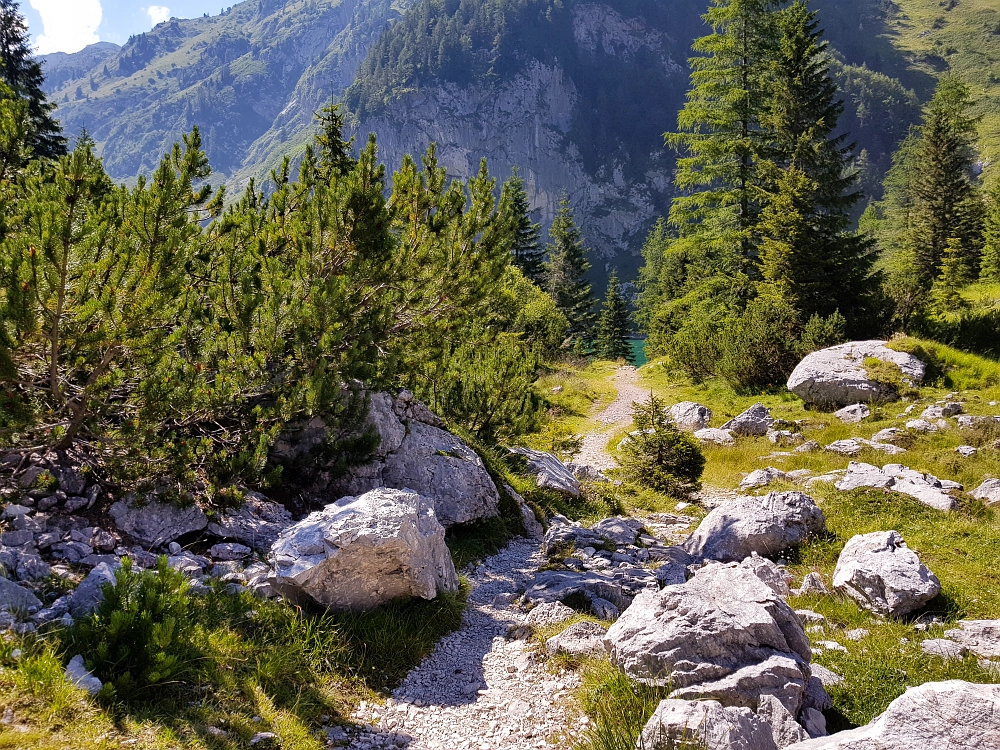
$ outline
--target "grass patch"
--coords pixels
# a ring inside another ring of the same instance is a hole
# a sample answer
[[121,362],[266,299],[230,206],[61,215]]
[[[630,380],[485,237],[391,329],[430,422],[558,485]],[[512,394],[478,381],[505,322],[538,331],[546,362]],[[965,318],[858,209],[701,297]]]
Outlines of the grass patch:
[[[326,745],[320,717],[328,716],[333,724],[346,722],[356,702],[392,687],[430,651],[441,637],[460,625],[466,590],[464,582],[461,592],[432,600],[392,603],[371,613],[347,615],[309,612],[281,602],[261,601],[246,593],[235,597],[219,591],[193,598],[191,615],[199,657],[191,666],[187,680],[157,687],[156,695],[141,703],[93,703],[63,679],[63,665],[72,654],[59,648],[60,632],[16,638],[0,646],[0,707],[14,710],[15,725],[0,727],[0,747],[94,750],[132,745],[155,750],[180,747],[213,750],[243,748],[255,733],[268,730],[278,734],[283,750],[318,750]],[[229,738],[214,737],[206,731],[211,726],[227,731]]]
[[591,660],[584,663],[582,674],[582,685],[578,694],[582,707],[592,722],[579,745],[580,750],[634,750],[641,731],[661,700],[667,697],[671,689],[651,687],[632,682],[622,671],[605,660]]
[[929,367],[925,378],[925,385],[947,388],[960,391],[996,389],[1000,384],[1000,362],[963,351],[928,340],[907,337],[890,341],[889,348],[912,354],[926,363]]

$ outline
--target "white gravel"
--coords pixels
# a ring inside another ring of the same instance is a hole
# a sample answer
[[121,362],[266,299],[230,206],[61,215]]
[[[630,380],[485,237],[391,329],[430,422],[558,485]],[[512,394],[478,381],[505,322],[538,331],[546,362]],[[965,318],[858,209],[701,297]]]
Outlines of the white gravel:
[[518,539],[467,574],[472,586],[461,629],[445,637],[419,667],[412,671],[384,706],[362,705],[353,717],[363,725],[361,732],[351,732],[339,743],[359,750],[398,747],[414,750],[526,750],[536,748],[569,748],[586,726],[586,719],[574,703],[572,691],[579,686],[579,678],[571,672],[555,671],[538,660],[535,649],[527,642],[507,639],[508,632],[524,622],[524,615],[513,603],[531,574],[545,561],[537,543]]

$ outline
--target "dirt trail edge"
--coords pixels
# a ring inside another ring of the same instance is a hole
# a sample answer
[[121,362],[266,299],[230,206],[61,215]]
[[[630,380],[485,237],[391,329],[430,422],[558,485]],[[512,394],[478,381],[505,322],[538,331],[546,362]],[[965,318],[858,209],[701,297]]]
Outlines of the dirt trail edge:
[[613,402],[597,415],[595,419],[603,427],[584,435],[582,451],[573,459],[577,463],[590,465],[603,470],[617,467],[616,461],[605,448],[612,432],[631,423],[631,406],[633,402],[642,402],[649,394],[637,385],[638,376],[636,367],[624,366],[617,369],[612,379],[613,384],[617,390],[617,395]]

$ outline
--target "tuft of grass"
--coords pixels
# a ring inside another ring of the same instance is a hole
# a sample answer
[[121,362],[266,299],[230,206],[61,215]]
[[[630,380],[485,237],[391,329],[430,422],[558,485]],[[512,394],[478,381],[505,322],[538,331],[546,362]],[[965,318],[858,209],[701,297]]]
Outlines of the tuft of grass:
[[578,750],[635,750],[640,733],[661,700],[665,699],[671,688],[656,688],[632,682],[622,671],[605,660],[594,659],[584,663],[582,670],[582,684],[578,694],[582,708],[591,720],[591,725],[578,745]]
[[912,354],[927,364],[928,368],[924,384],[962,391],[991,389],[1000,386],[1000,362],[991,359],[966,352],[932,341],[910,337],[904,337],[890,342],[889,347],[895,350]]

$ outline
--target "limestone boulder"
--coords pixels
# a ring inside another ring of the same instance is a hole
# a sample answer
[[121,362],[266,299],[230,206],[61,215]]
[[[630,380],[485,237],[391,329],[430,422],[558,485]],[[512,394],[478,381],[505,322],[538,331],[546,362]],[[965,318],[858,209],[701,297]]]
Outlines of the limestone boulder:
[[723,504],[710,512],[702,521],[695,532],[680,546],[695,559],[709,559],[723,561],[740,561],[754,553],[764,556],[776,555],[787,549],[801,545],[811,536],[826,533],[825,516],[811,497],[801,492],[772,492],[763,497],[741,496]]
[[581,487],[580,483],[570,470],[553,454],[521,447],[517,447],[510,449],[512,453],[520,455],[527,459],[527,470],[529,474],[533,475],[538,486],[551,489],[574,498],[581,497]]
[[730,447],[736,444],[733,431],[727,429],[707,428],[694,431],[693,436],[702,443],[707,443],[726,447]]
[[575,656],[604,655],[603,639],[606,634],[606,628],[597,623],[586,621],[571,625],[560,633],[550,638],[546,642],[547,651],[552,655],[563,653]]
[[311,601],[334,611],[368,611],[393,599],[414,597],[432,599],[440,593],[458,590],[458,578],[444,539],[445,529],[436,519],[432,503],[414,492],[382,488],[358,497],[344,497],[282,532],[271,551],[272,570],[269,582],[276,591],[292,601]]
[[645,684],[672,687],[670,698],[718,700],[723,706],[757,708],[762,695],[774,695],[794,717],[804,705],[810,674],[811,649],[799,618],[784,600],[749,569],[736,564],[711,564],[700,569],[688,582],[659,590],[642,592],[609,630],[604,642],[612,661],[631,678]]
[[870,340],[846,343],[814,352],[806,356],[794,369],[787,383],[787,388],[808,403],[846,405],[850,404],[880,402],[894,400],[899,396],[894,388],[870,379],[864,365],[865,359],[872,358],[895,365],[901,370],[901,376],[915,386],[924,378],[925,364],[914,356],[888,348],[885,341]]
[[363,466],[353,468],[343,477],[331,483],[325,491],[334,496],[358,496],[379,488],[410,490],[432,502],[437,520],[446,527],[498,515],[500,495],[480,456],[459,438],[443,429],[441,420],[405,390],[394,398],[384,393],[370,394],[368,426],[380,436],[380,444],[373,461]]
[[708,427],[712,417],[712,412],[708,407],[695,402],[686,401],[676,404],[670,408],[669,413],[672,420],[679,429],[690,432],[694,432]]
[[675,750],[679,747],[695,747],[707,750],[778,750],[773,739],[771,725],[746,707],[725,707],[715,700],[689,700],[667,699],[662,700],[643,729],[638,747],[648,750]]
[[856,536],[849,540],[839,557],[833,576],[834,589],[854,599],[864,608],[885,616],[906,614],[920,608],[940,593],[941,587],[937,578],[919,559],[916,553],[909,549],[900,534],[895,531],[881,531]]
[[749,489],[766,486],[777,481],[792,481],[792,478],[785,472],[773,467],[767,467],[763,469],[758,469],[751,472],[740,482],[739,489]]
[[17,611],[26,611],[33,608],[41,608],[42,604],[32,591],[0,576],[0,611],[12,612]]
[[155,500],[143,504],[131,498],[116,502],[110,507],[109,513],[119,530],[147,548],[160,547],[187,534],[204,530],[208,525],[208,517],[197,505],[180,506]]
[[857,424],[868,418],[871,414],[871,409],[867,404],[857,403],[842,408],[833,415],[846,424]]
[[721,429],[730,430],[735,434],[741,436],[766,436],[773,426],[775,421],[771,415],[770,410],[761,403],[756,403],[751,407],[724,424]]
[[121,563],[112,564],[103,562],[91,570],[70,596],[68,603],[68,611],[75,618],[83,617],[96,611],[104,598],[104,585],[115,583],[115,573]]
[[1000,659],[1000,620],[963,620],[958,622],[958,628],[952,629],[945,632],[945,637],[955,642],[965,649],[974,653],[979,657],[985,659]]
[[958,680],[941,682],[932,682],[911,688],[891,703],[883,714],[867,725],[821,738],[804,741],[788,746],[790,750],[1000,750],[1000,684],[975,684]]
[[840,491],[848,491],[864,487],[890,490],[911,496],[924,504],[939,510],[948,511],[957,507],[957,500],[949,493],[953,489],[961,489],[960,485],[909,468],[900,464],[887,464],[881,468],[862,462],[851,462],[846,473],[835,485]]
[[985,501],[987,505],[995,505],[1000,504],[1000,480],[996,479],[987,479],[970,494],[974,497]]
[[223,539],[233,540],[257,551],[265,552],[271,548],[281,532],[292,524],[292,514],[281,505],[271,501],[257,493],[247,493],[243,503],[240,507],[222,512],[207,525],[208,532]]

